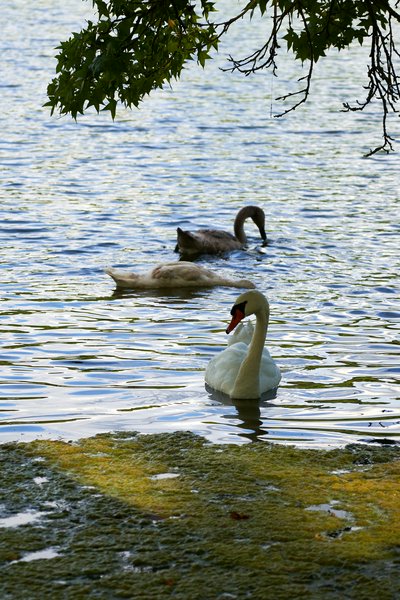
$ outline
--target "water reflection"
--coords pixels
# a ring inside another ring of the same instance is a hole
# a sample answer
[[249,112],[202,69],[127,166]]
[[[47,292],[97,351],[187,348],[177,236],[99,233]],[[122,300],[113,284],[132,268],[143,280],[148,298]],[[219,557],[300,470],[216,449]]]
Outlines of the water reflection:
[[118,288],[116,287],[109,299],[136,298],[147,299],[159,299],[165,302],[169,302],[171,301],[178,305],[181,304],[186,305],[185,303],[188,301],[205,296],[207,293],[207,288],[186,287],[178,288],[161,288],[137,290],[133,290]]
[[[233,399],[222,392],[212,389],[206,383],[205,387],[211,400],[225,406],[231,406],[235,407],[237,415],[237,421],[236,426],[239,430],[238,435],[253,442],[263,439],[265,440],[269,432],[265,427],[261,415],[261,408],[266,409],[275,405],[270,401],[275,399],[277,395],[277,389],[265,393],[260,400],[255,400]],[[226,415],[226,419],[231,419],[233,415]],[[225,416],[221,413],[223,418]]]

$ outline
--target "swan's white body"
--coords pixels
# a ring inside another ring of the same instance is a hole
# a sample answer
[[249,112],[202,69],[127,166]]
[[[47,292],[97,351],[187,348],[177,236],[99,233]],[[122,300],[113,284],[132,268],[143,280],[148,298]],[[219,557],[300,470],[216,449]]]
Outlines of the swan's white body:
[[235,341],[209,362],[205,374],[205,381],[212,388],[222,392],[235,399],[258,399],[264,393],[279,386],[281,378],[280,370],[264,346],[269,318],[269,304],[264,295],[255,290],[241,294],[232,309],[231,313],[233,318],[228,328],[227,333],[235,327],[241,319],[252,314],[256,314],[256,325],[249,342],[250,329],[246,325],[237,336],[245,341]]
[[231,280],[212,271],[191,262],[179,261],[180,262],[165,263],[157,266],[148,272],[140,274],[131,272],[117,270],[109,268],[105,272],[113,278],[118,288],[133,289],[149,289],[193,287],[201,287],[224,286],[250,289],[255,287],[253,283],[247,280]]
[[241,321],[235,329],[232,335],[228,337],[227,344],[229,346],[239,342],[243,342],[248,346],[250,343],[254,333],[254,327],[253,322],[249,320],[245,322]]
[[265,215],[263,210],[256,206],[246,206],[239,211],[234,222],[234,234],[225,231],[210,229],[203,229],[195,231],[185,231],[178,227],[177,230],[177,245],[175,250],[185,255],[196,254],[215,254],[227,252],[245,247],[247,243],[247,239],[244,230],[244,223],[246,219],[251,218],[258,228],[264,243],[268,242],[265,232]]

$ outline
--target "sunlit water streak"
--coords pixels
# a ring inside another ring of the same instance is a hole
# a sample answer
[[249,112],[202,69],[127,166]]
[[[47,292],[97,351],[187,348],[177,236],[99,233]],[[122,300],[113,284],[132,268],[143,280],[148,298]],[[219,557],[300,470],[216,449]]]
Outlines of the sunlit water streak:
[[[349,54],[333,54],[319,68],[311,102],[280,121],[269,116],[280,108],[269,97],[279,95],[288,80],[297,78],[292,61],[282,60],[278,81],[265,74],[246,79],[219,71],[216,63],[203,71],[192,64],[174,89],[155,94],[136,112],[122,111],[115,124],[105,115],[91,115],[77,121],[52,117],[41,107],[54,67],[53,48],[88,17],[91,5],[71,0],[60,7],[43,0],[30,7],[18,0],[2,9],[5,23],[1,45],[4,70],[0,100],[1,245],[1,331],[0,440],[27,440],[39,437],[77,438],[111,430],[165,431],[190,430],[219,442],[242,443],[253,439],[327,448],[358,440],[400,439],[399,371],[399,192],[398,155],[361,157],[379,138],[379,114],[374,108],[364,115],[340,113],[341,101],[360,96],[366,56],[358,47]],[[236,251],[228,258],[203,258],[199,262],[229,275],[250,278],[270,297],[271,309],[268,346],[284,374],[278,393],[257,403],[233,403],[204,389],[204,370],[208,360],[226,344],[225,327],[238,290],[223,288],[207,290],[115,294],[112,282],[102,271],[107,264],[144,270],[157,262],[174,260],[175,227],[215,226],[230,229],[236,211],[247,202],[264,206],[270,245],[262,249],[252,227],[249,252]],[[227,52],[241,53],[246,26],[243,22],[227,42]],[[254,22],[248,39],[262,36]]]

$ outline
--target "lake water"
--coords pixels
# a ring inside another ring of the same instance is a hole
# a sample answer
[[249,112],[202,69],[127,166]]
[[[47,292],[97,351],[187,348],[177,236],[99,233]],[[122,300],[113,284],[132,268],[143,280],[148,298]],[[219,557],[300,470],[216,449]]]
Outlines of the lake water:
[[[242,55],[246,39],[262,40],[261,24],[241,22],[227,39],[217,60],[204,70],[191,64],[174,88],[153,94],[138,111],[121,110],[114,124],[108,115],[91,115],[78,119],[51,117],[43,107],[47,82],[54,76],[54,47],[85,22],[92,3],[12,0],[2,8],[2,77],[0,85],[1,271],[0,440],[28,440],[44,437],[74,439],[107,431],[137,430],[143,433],[190,430],[216,442],[242,443],[255,439],[307,447],[332,447],[359,440],[400,440],[399,347],[399,154],[362,156],[382,139],[378,106],[358,115],[340,112],[342,101],[361,98],[368,52],[358,48],[343,54],[332,53],[317,69],[311,102],[280,120],[272,116],[282,108],[273,98],[294,87],[299,67],[282,53],[278,80],[263,72],[252,78],[221,72],[227,54]],[[271,320],[266,343],[284,375],[276,397],[235,405],[205,391],[204,370],[211,357],[226,345],[225,328],[238,291],[230,288],[114,294],[114,284],[102,269],[110,265],[144,270],[160,262],[175,260],[176,227],[190,228],[213,226],[230,230],[237,210],[245,204],[257,204],[266,210],[269,245],[262,249],[253,226],[248,225],[249,251],[236,251],[227,258],[209,257],[198,262],[230,276],[251,278],[271,301]],[[392,122],[394,137],[399,135],[398,118]]]

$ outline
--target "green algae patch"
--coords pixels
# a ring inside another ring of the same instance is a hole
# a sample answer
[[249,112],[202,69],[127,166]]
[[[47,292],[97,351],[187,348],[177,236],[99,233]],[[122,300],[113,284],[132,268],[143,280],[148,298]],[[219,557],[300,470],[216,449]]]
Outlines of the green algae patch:
[[[400,593],[400,453],[398,449],[355,446],[328,452],[265,444],[215,446],[189,433],[153,435],[101,435],[74,443],[44,441],[3,447],[3,488],[8,491],[0,502],[3,516],[30,511],[42,514],[36,521],[18,526],[0,528],[0,564],[5,576],[0,584],[1,597],[29,586],[21,598],[181,598],[186,600],[210,598],[366,598],[394,598]],[[47,548],[53,550],[52,558],[27,560]],[[33,585],[42,578],[40,593]]]
[[160,517],[172,515],[179,512],[186,506],[185,489],[178,480],[180,474],[168,471],[168,467],[162,455],[156,456],[149,451],[147,455],[138,451],[138,442],[131,442],[130,438],[105,436],[98,436],[86,439],[76,444],[57,442],[38,442],[31,445],[41,454],[52,460],[56,464],[70,473],[75,475],[80,482],[96,486],[101,491],[113,497],[117,497],[131,504],[144,511],[154,513]]

